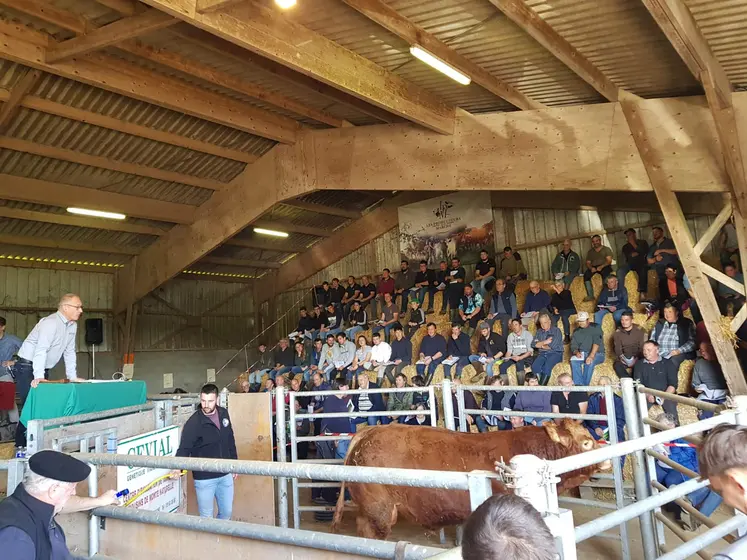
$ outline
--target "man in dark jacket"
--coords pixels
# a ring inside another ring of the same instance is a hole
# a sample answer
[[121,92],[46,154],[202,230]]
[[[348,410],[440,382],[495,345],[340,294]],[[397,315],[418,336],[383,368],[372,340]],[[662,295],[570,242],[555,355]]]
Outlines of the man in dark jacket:
[[487,316],[487,322],[492,326],[496,320],[500,321],[501,327],[501,333],[505,339],[510,334],[509,321],[512,319],[518,317],[518,311],[515,294],[512,290],[508,289],[504,279],[498,278],[495,283],[495,292],[490,301],[489,312]]
[[482,322],[479,326],[481,336],[478,345],[478,353],[469,356],[469,362],[474,363],[478,362],[482,363],[488,378],[493,378],[493,367],[496,361],[504,357],[507,351],[506,340],[504,336],[498,333],[492,332],[489,322]]
[[678,308],[668,303],[663,310],[663,316],[656,324],[650,338],[659,345],[659,354],[662,358],[675,364],[675,371],[678,371],[679,367],[684,360],[695,359],[695,327],[691,320],[680,316]]
[[561,251],[557,254],[551,265],[551,271],[554,280],[559,280],[563,282],[565,286],[570,286],[574,278],[580,274],[581,266],[581,260],[579,255],[571,249],[571,239],[564,239]]
[[412,342],[404,334],[403,327],[399,324],[395,324],[392,331],[394,335],[390,343],[391,349],[391,353],[390,360],[392,364],[385,367],[385,371],[384,375],[389,379],[391,385],[394,386],[396,375],[402,372],[405,367],[411,364],[412,360]]
[[621,324],[615,332],[613,336],[613,346],[616,359],[612,367],[619,378],[626,377],[631,377],[632,369],[637,361],[642,357],[643,345],[645,341],[645,333],[639,326],[633,323],[633,314],[631,310],[623,313],[620,320]]
[[18,485],[12,494],[0,502],[0,557],[9,560],[72,560],[63,530],[55,521],[55,516],[61,512],[70,513],[88,510],[119,503],[113,489],[96,498],[75,496],[77,483],[86,479],[91,471],[89,466],[71,456],[51,450],[44,450],[34,454],[28,461],[28,470],[22,484]]
[[421,342],[419,350],[419,358],[416,364],[416,368],[417,374],[425,377],[426,381],[426,385],[429,385],[437,368],[445,358],[447,352],[445,339],[438,333],[435,323],[431,322],[427,324],[427,334]]
[[415,277],[415,283],[414,287],[418,288],[417,294],[417,298],[421,307],[425,307],[425,301],[426,293],[429,297],[429,304],[427,308],[427,313],[433,313],[434,300],[438,285],[435,272],[427,268],[427,261],[423,260],[419,262],[419,270]]
[[290,372],[294,364],[295,358],[293,348],[290,347],[289,342],[287,338],[283,338],[279,342],[273,353],[273,359],[275,363],[274,368],[269,373],[271,379],[275,380],[278,375],[284,375]]
[[551,296],[551,308],[553,312],[553,324],[557,324],[558,320],[561,320],[564,331],[564,344],[570,343],[570,317],[578,312],[573,301],[572,294],[562,280],[556,280],[553,286],[553,292]]
[[[355,412],[381,412],[387,410],[381,393],[371,393],[363,392],[352,396],[352,400]],[[380,420],[383,425],[389,424],[389,418],[385,416],[370,416],[368,417],[360,417],[353,419],[354,429],[359,424],[366,423],[370,426],[376,426]],[[370,389],[377,389],[380,387],[375,383],[370,381],[368,372],[360,372],[358,375],[358,389],[362,391],[366,391]]]
[[466,333],[462,332],[462,327],[458,324],[453,324],[451,330],[451,335],[447,342],[447,354],[448,358],[444,361],[444,377],[450,379],[453,377],[460,378],[464,367],[469,364],[469,358],[471,354],[471,347],[470,338]]
[[[176,453],[177,457],[189,457],[223,459],[238,459],[233,429],[227,410],[217,405],[218,389],[215,384],[207,384],[200,390],[200,408],[188,419],[183,428],[179,447]],[[231,519],[235,475],[198,471],[193,471],[198,508],[200,517],[213,518],[214,502],[218,502],[218,519]],[[181,476],[181,471],[176,470],[172,476]]]
[[637,239],[636,229],[630,228],[624,232],[628,242],[622,247],[623,261],[618,267],[617,274],[623,286],[625,285],[625,277],[629,271],[635,272],[638,277],[638,291],[644,297],[648,290],[648,267],[647,257],[649,250],[649,246],[647,241]]
[[671,304],[681,311],[685,303],[690,299],[690,295],[684,285],[683,279],[676,265],[672,264],[665,267],[664,273],[659,280],[659,287],[660,307],[664,308],[667,304]]
[[[644,359],[637,362],[633,369],[633,378],[648,388],[674,394],[678,385],[678,374],[677,369],[671,360],[662,359],[659,352],[659,344],[652,340],[648,340],[644,345],[643,350]],[[677,403],[671,400],[663,399],[650,394],[646,395],[649,409],[655,404],[660,404],[665,411],[673,416],[679,424]]]
[[395,291],[393,301],[396,301],[397,296],[401,298],[400,305],[400,313],[402,316],[406,312],[411,288],[415,287],[416,276],[417,272],[409,267],[409,262],[406,260],[401,260],[401,269],[395,279]]

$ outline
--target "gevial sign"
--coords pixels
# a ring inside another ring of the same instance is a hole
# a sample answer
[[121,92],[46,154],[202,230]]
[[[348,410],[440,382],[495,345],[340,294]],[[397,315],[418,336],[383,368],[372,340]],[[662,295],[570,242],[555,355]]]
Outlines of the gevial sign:
[[[152,484],[132,503],[131,507],[152,511],[173,512],[179,508],[181,500],[181,489],[180,480],[165,479],[153,484],[157,480],[170,472],[168,469],[156,469],[140,467],[125,467],[119,466],[117,470],[117,491],[129,490],[128,499]],[[117,448],[117,454],[156,456],[175,456],[179,443],[179,426],[172,426],[119,441]]]

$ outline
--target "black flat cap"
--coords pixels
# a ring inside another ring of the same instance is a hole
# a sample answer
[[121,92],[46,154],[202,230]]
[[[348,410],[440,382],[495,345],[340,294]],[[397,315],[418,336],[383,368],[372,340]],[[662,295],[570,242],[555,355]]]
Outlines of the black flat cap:
[[32,472],[43,477],[63,482],[75,483],[80,482],[86,479],[90,473],[91,469],[87,464],[69,455],[55,451],[49,450],[44,450],[33,454],[29,460],[29,467]]

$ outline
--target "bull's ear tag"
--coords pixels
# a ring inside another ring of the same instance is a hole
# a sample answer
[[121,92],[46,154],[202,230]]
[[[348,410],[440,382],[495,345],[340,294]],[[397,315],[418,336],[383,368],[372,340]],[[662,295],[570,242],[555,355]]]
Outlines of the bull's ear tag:
[[565,433],[563,434],[559,433],[557,425],[553,422],[549,422],[544,425],[547,434],[551,441],[562,445],[567,448],[571,446],[572,440],[569,434]]

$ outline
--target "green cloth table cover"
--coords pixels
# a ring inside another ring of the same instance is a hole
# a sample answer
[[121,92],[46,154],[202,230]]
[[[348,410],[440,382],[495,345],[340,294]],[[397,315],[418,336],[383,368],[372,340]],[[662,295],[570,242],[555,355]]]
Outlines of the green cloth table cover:
[[24,405],[20,420],[22,424],[27,425],[30,420],[38,420],[98,412],[118,408],[142,404],[146,402],[147,390],[145,381],[124,381],[120,382],[84,383],[50,384],[41,383],[37,388],[32,388]]

